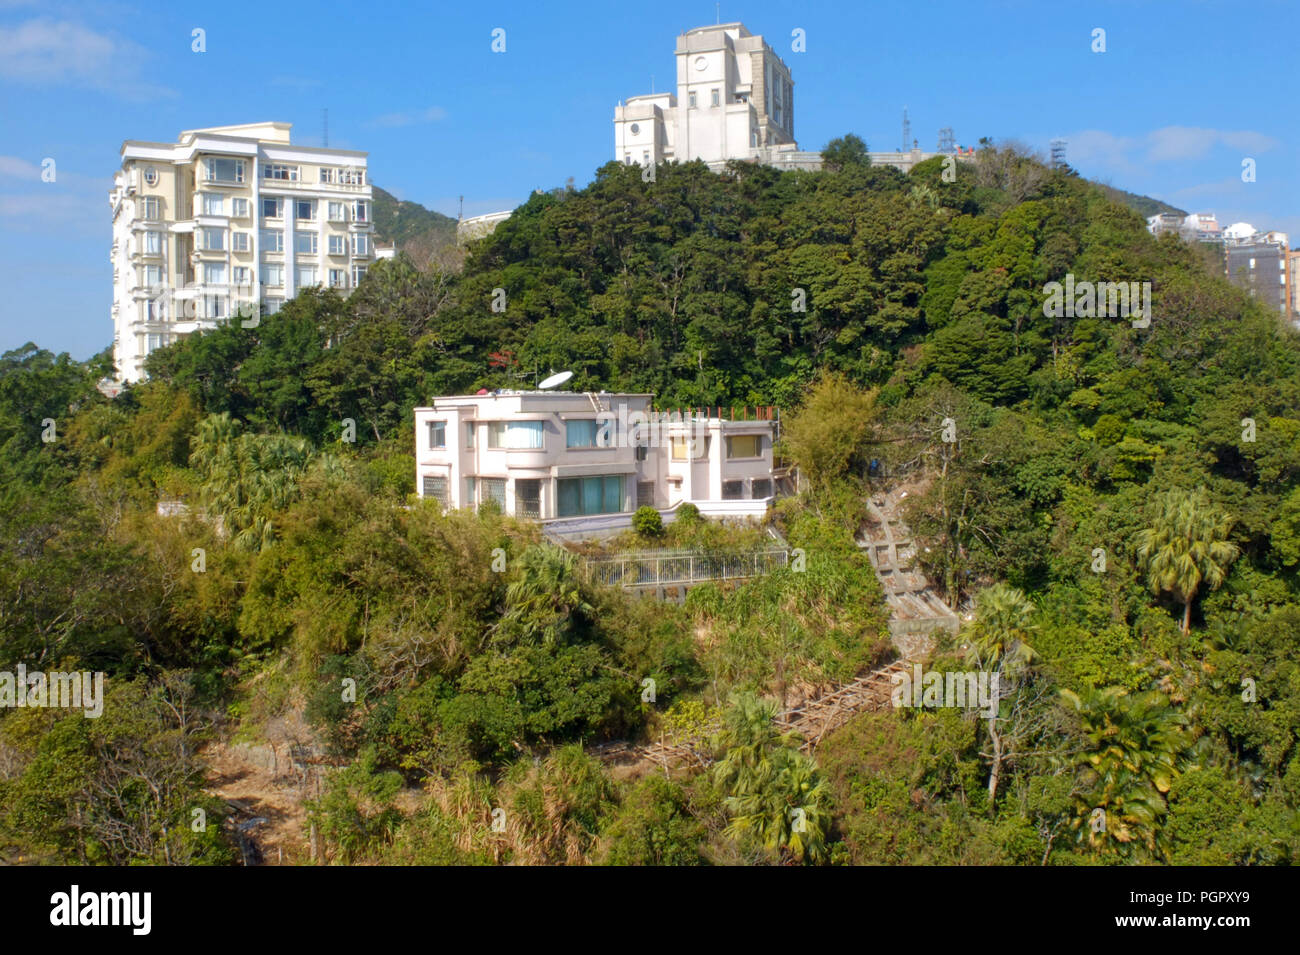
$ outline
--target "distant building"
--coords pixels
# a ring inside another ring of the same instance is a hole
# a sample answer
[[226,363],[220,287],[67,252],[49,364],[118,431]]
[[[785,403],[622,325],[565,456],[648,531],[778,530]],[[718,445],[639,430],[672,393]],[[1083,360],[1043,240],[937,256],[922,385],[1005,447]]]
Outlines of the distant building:
[[1167,233],[1174,233],[1188,241],[1212,242],[1216,243],[1222,241],[1222,231],[1213,214],[1194,213],[1184,216],[1178,213],[1160,213],[1147,218],[1148,230],[1155,236]]
[[496,212],[484,214],[459,220],[457,224],[457,241],[462,242],[481,238],[492,233],[499,224],[511,216],[511,211]]
[[212,328],[239,313],[274,312],[300,288],[319,285],[346,290],[357,286],[374,260],[372,189],[367,177],[367,153],[291,145],[289,123],[270,122],[184,131],[175,143],[125,141],[110,197],[113,213],[112,235],[114,358],[119,380],[134,381],[144,378],[144,360],[150,352],[197,330]]
[[[616,106],[614,120],[614,158],[622,163],[649,166],[664,162],[701,160],[717,170],[732,160],[756,161],[784,169],[821,169],[821,152],[799,151],[794,132],[794,83],[790,69],[761,36],[753,34],[740,22],[689,29],[676,39],[675,91],[633,96]],[[911,151],[871,153],[872,163],[895,166],[906,171],[922,160],[938,154],[923,152],[913,144]]]
[[774,495],[773,451],[776,423],[769,412],[724,418],[723,409],[671,415],[652,411],[651,395],[544,391],[500,391],[478,395],[439,397],[428,407],[414,409],[417,493],[451,508],[472,507],[492,499],[506,514],[528,519],[626,526],[637,506],[650,506],[666,512],[689,500],[705,514],[738,517],[763,515]]
[[1255,298],[1288,319],[1291,315],[1293,298],[1291,289],[1290,254],[1287,234],[1276,231],[1261,233],[1248,223],[1236,223],[1224,230],[1225,269],[1230,281],[1249,292]]
[[1291,297],[1291,306],[1292,318],[1294,322],[1300,323],[1300,251],[1293,251],[1288,254],[1288,274]]

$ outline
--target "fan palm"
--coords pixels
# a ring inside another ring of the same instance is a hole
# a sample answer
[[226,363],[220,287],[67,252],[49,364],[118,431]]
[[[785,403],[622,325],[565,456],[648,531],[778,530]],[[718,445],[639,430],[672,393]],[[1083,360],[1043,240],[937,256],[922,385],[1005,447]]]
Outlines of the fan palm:
[[1204,487],[1189,492],[1175,487],[1157,498],[1153,524],[1137,533],[1137,557],[1153,593],[1170,592],[1183,604],[1182,632],[1185,636],[1190,630],[1192,604],[1203,587],[1216,590],[1226,578],[1228,568],[1240,553],[1238,547],[1226,539],[1235,519],[1213,506]]

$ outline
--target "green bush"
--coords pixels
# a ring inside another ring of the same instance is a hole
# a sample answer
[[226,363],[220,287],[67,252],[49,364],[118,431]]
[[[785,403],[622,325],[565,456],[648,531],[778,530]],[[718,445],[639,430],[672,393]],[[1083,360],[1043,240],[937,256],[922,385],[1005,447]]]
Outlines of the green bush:
[[648,506],[642,506],[637,509],[633,516],[633,527],[639,535],[649,538],[660,538],[663,533],[663,524],[661,516],[655,508]]
[[676,514],[676,521],[680,524],[691,524],[698,523],[701,519],[701,515],[697,506],[689,502],[681,504],[677,509]]

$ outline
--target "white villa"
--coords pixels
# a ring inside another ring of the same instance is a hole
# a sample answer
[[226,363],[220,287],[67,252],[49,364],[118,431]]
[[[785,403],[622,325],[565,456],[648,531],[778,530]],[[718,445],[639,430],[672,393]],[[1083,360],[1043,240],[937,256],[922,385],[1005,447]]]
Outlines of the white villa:
[[774,497],[773,444],[777,424],[770,408],[724,417],[727,408],[664,413],[652,410],[652,395],[539,391],[499,391],[475,395],[439,397],[429,407],[415,408],[417,494],[452,508],[473,507],[486,500],[496,500],[507,515],[594,529],[625,527],[638,506],[652,506],[669,516],[682,502],[693,502],[705,515],[729,517],[763,516]]

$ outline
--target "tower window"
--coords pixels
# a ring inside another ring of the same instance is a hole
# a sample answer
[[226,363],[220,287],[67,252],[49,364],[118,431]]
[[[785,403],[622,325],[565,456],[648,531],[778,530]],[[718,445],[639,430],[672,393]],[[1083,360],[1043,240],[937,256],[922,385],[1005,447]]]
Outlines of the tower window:
[[717,107],[720,105],[720,91],[714,88],[711,92],[711,107]]

